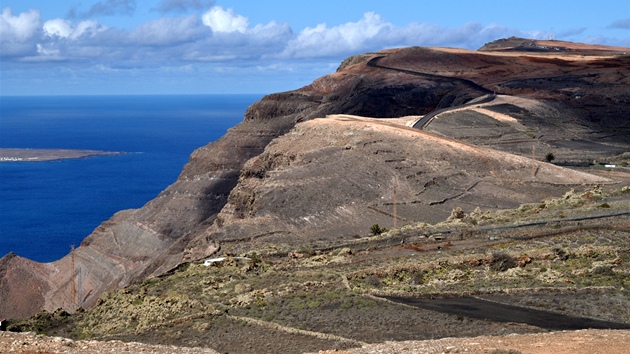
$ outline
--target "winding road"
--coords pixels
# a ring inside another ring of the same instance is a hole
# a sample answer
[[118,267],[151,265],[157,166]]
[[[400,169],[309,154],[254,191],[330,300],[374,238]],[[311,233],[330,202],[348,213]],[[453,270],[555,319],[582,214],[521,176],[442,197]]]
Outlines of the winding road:
[[505,304],[473,297],[463,297],[430,299],[406,297],[384,297],[388,300],[430,310],[462,316],[499,322],[513,322],[524,323],[541,328],[552,330],[602,329],[630,329],[630,324],[606,321],[589,318],[572,316],[554,312],[541,310]]
[[454,81],[458,82],[473,89],[481,92],[484,96],[474,99],[466,104],[457,106],[444,108],[435,110],[425,115],[412,125],[413,128],[421,130],[436,116],[444,112],[465,107],[489,102],[495,99],[496,95],[493,91],[486,88],[478,84],[471,80],[455,77],[432,74],[426,73],[405,69],[396,68],[379,65],[377,62],[385,56],[378,56],[368,61],[367,65],[371,67],[399,72],[431,79]]

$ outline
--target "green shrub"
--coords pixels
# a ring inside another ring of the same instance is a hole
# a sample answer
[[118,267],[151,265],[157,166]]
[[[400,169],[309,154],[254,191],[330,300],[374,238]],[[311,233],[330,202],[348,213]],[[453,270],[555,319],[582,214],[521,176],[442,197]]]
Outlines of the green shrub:
[[371,233],[374,235],[379,235],[388,231],[386,228],[382,227],[381,227],[377,224],[373,224],[371,227]]
[[549,152],[545,157],[545,160],[550,163],[554,160],[555,160],[555,157],[553,153]]

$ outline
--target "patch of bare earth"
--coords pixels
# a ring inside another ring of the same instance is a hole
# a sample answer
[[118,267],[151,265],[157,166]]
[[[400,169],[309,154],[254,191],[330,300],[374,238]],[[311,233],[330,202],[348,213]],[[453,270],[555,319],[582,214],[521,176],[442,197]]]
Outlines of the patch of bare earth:
[[406,353],[499,353],[511,354],[524,353],[540,354],[547,353],[564,354],[601,353],[618,354],[627,353],[630,346],[630,330],[579,330],[534,334],[515,334],[503,336],[484,336],[468,338],[445,338],[437,340],[394,342],[366,345],[360,348],[343,351],[322,351],[318,353],[332,353],[365,354],[377,353],[381,354]]

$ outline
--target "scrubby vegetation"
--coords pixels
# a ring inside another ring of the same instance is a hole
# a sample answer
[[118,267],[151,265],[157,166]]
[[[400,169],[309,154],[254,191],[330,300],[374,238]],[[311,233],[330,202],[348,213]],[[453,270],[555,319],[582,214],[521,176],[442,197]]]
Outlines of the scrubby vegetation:
[[[66,312],[42,313],[28,320],[11,322],[10,329],[81,338],[134,340],[185,345],[210,345],[219,349],[227,336],[234,339],[253,331],[273,331],[274,336],[301,336],[317,342],[317,347],[344,348],[362,342],[487,334],[498,328],[477,320],[432,312],[413,311],[375,296],[389,295],[431,297],[449,295],[503,296],[500,301],[569,314],[630,324],[630,292],[630,218],[622,213],[629,211],[628,187],[606,192],[597,187],[584,192],[570,191],[562,197],[490,214],[479,209],[467,213],[457,208],[444,223],[410,225],[385,233],[379,225],[372,225],[371,234],[331,249],[298,249],[279,255],[276,248],[262,249],[246,254],[250,259],[227,258],[208,267],[196,263],[184,264],[167,274],[102,296],[96,307],[70,315]],[[522,333],[540,329],[516,326],[511,330]],[[434,324],[435,320],[442,324],[438,330]]]

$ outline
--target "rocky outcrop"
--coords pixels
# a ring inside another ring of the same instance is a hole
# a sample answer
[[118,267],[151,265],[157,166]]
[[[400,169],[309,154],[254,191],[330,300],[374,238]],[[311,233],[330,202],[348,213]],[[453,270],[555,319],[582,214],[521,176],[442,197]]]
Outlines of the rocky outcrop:
[[[535,134],[545,126],[562,127],[547,144],[585,139],[627,150],[630,139],[629,56],[620,55],[581,56],[579,52],[559,53],[478,52],[452,49],[409,48],[383,51],[350,58],[337,71],[298,90],[266,96],[247,110],[244,121],[218,140],[193,152],[177,181],[140,209],[121,211],[98,227],[73,253],[56,262],[41,264],[10,254],[0,260],[0,315],[9,318],[28,316],[43,308],[50,310],[62,307],[70,311],[95,304],[100,293],[170,270],[183,261],[197,260],[219,250],[247,251],[266,244],[310,245],[343,239],[367,231],[372,222],[387,225],[393,221],[393,186],[396,182],[398,225],[420,221],[435,221],[447,216],[453,206],[495,208],[563,193],[567,185],[606,182],[602,179],[530,160],[522,145],[538,138]],[[484,148],[453,140],[450,134],[462,116],[438,117],[434,130],[440,137],[412,130],[402,122],[345,117],[314,120],[332,114],[385,118],[424,115],[439,109],[460,108],[476,99],[493,96],[495,92],[503,96],[522,98],[485,108],[517,120],[516,132],[501,153],[495,151],[501,138]],[[553,109],[542,111],[517,103],[535,101]],[[545,114],[552,111],[563,112],[564,116]],[[591,154],[597,147],[590,146],[584,153]]]

